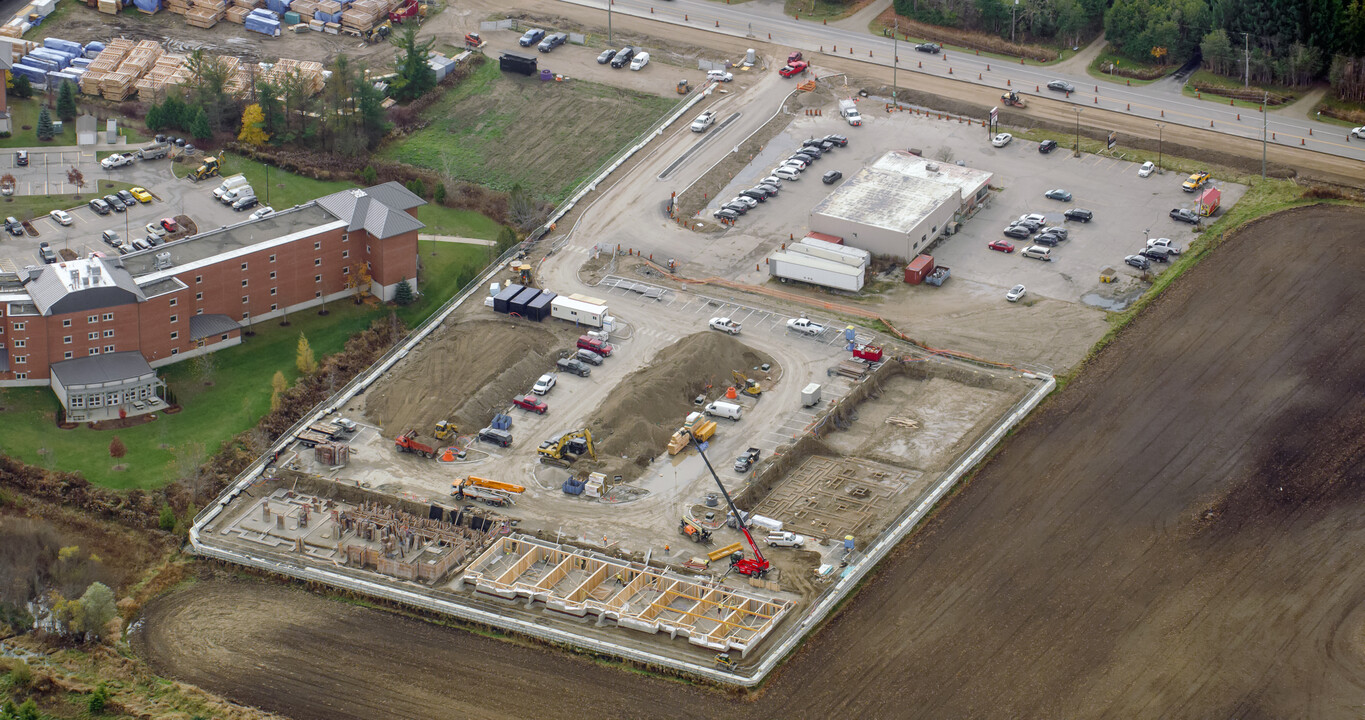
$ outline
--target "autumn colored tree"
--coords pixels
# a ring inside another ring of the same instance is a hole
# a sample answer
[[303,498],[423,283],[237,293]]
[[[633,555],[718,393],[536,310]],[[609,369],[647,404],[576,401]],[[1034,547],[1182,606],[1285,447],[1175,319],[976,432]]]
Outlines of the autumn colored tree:
[[296,366],[300,373],[304,375],[308,375],[313,373],[318,369],[318,364],[313,351],[305,335],[301,333],[298,342],[296,358]]
[[260,105],[252,103],[244,109],[241,120],[241,130],[238,137],[239,141],[255,146],[260,146],[269,140],[269,136],[264,129],[264,114]]
[[109,452],[110,456],[117,459],[125,456],[127,449],[124,443],[118,436],[114,436],[109,446]]

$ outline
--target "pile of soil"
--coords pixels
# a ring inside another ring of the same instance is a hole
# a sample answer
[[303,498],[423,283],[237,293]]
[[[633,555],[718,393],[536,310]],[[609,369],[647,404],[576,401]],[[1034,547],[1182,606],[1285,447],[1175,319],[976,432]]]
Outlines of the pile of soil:
[[564,344],[547,326],[503,321],[476,321],[461,324],[420,344],[409,356],[401,369],[385,376],[374,390],[367,393],[365,415],[390,433],[414,429],[428,434],[438,419],[452,419],[463,433],[487,425],[493,413],[504,409],[514,394],[527,391],[539,375],[552,370]]
[[627,377],[609,397],[590,415],[587,426],[592,430],[599,460],[594,463],[580,463],[579,468],[633,479],[655,458],[666,449],[668,441],[690,412],[697,410],[693,399],[704,391],[712,398],[734,383],[731,372],[737,370],[753,377],[752,368],[768,363],[774,365],[769,374],[776,375],[781,372],[771,357],[753,349],[729,335],[707,331],[683,338],[659,352],[650,364]]

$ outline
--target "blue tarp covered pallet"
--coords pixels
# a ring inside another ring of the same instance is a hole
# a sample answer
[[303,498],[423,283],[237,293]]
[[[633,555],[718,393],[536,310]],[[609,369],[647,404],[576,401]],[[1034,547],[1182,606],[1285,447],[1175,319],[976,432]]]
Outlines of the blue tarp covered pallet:
[[83,52],[83,48],[79,43],[52,37],[44,38],[43,45],[44,48],[54,49],[74,55],[81,55]]
[[94,61],[88,58],[81,57],[72,60],[72,68],[87,68]]
[[138,10],[149,14],[157,12],[161,9],[162,5],[161,0],[133,0],[133,3]]
[[17,75],[21,75],[26,77],[32,82],[42,83],[46,82],[46,71],[40,68],[34,67],[22,63],[13,65],[10,71]]
[[280,22],[265,18],[248,16],[245,20],[244,25],[246,30],[257,32],[272,36],[276,36],[280,35]]
[[24,64],[32,68],[40,70],[45,73],[60,70],[56,62],[37,56],[31,54],[23,59]]
[[56,63],[59,68],[63,69],[71,64],[71,62],[74,58],[71,54],[57,50],[45,48],[38,48],[31,52],[28,57],[39,57]]
[[276,13],[281,14],[289,10],[291,0],[267,0],[267,7],[272,11]]
[[271,10],[262,8],[256,8],[249,13],[248,17],[257,17],[275,21],[279,21],[279,14]]
[[86,58],[93,60],[97,55],[105,49],[105,44],[97,41],[92,41],[85,46],[84,54]]
[[313,17],[315,19],[323,22],[340,23],[342,19],[342,12],[332,13],[325,13],[321,11],[315,11]]

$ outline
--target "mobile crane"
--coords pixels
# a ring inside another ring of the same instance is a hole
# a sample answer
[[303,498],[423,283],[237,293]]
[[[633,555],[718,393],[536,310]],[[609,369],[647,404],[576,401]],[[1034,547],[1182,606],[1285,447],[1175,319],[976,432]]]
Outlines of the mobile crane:
[[753,552],[754,558],[746,558],[740,551],[731,556],[731,565],[734,570],[745,576],[760,578],[764,577],[771,567],[770,562],[764,557],[750,534],[745,516],[736,506],[705,454],[704,448],[706,443],[699,438],[693,437],[699,453],[726,500],[730,511],[736,519],[738,526]]

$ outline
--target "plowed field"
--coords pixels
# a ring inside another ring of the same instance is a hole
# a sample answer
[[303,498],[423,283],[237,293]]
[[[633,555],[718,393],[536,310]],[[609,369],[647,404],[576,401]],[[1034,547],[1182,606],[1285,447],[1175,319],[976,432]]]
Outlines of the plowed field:
[[1179,281],[1006,444],[975,480],[885,564],[880,574],[750,701],[618,671],[560,653],[511,645],[263,584],[203,582],[150,605],[140,645],[159,671],[297,718],[450,717],[1116,717],[1358,718],[1365,699],[1365,565],[1359,561],[1365,542],[1365,327],[1358,315],[1365,302],[1365,211],[1323,206],[1280,214],[1246,229]]

